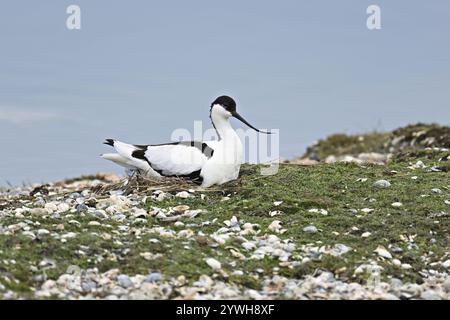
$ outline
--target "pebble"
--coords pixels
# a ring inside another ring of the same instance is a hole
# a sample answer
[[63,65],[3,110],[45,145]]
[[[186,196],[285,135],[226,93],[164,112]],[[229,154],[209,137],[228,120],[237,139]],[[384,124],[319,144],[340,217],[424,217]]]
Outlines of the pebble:
[[365,232],[363,233],[362,233],[361,237],[366,238],[372,235],[371,234],[370,232]]
[[[101,210],[97,210],[93,212],[93,216],[97,218],[103,219],[107,219],[109,216],[104,212],[106,211]],[[122,215],[125,219],[126,216],[122,214]]]
[[30,231],[23,231],[22,234],[23,235],[28,237],[32,239],[35,239],[36,237],[34,233]]
[[57,206],[57,210],[60,212],[66,212],[70,210],[70,206],[66,203],[61,203]]
[[117,276],[117,280],[119,285],[124,288],[129,288],[134,286],[133,282],[132,281],[129,276],[124,274],[121,274]]
[[396,253],[402,253],[403,251],[403,249],[397,245],[395,244],[390,244],[389,247],[390,251]]
[[221,269],[221,263],[215,259],[213,258],[208,258],[207,257],[206,262],[213,270],[217,270]]
[[400,202],[395,202],[390,205],[393,207],[400,207],[404,205]]
[[[29,211],[31,215],[40,216],[45,215],[49,213],[48,210],[41,208],[31,208],[33,209],[29,209],[31,210]],[[56,209],[56,206],[55,207]]]
[[385,180],[380,180],[376,181],[373,185],[374,187],[381,188],[389,188],[391,185],[389,181]]
[[184,223],[180,221],[176,221],[174,224],[175,227],[180,228],[184,227],[185,225]]
[[254,243],[250,242],[243,242],[242,245],[243,248],[247,250],[251,250],[257,247],[256,246]]
[[190,207],[186,205],[179,205],[173,208],[173,209],[175,212],[182,213],[190,209]]
[[439,294],[431,290],[427,290],[423,292],[422,292],[420,297],[425,300],[442,300],[442,299]]
[[81,285],[82,290],[86,292],[89,292],[96,289],[97,288],[97,284],[93,281],[86,281],[88,282],[83,282]]
[[420,160],[418,161],[413,165],[412,164],[411,168],[416,169],[421,169],[426,168],[426,165],[423,163],[424,162]]
[[50,202],[52,203],[46,203],[44,207],[44,208],[47,212],[48,213],[53,213],[53,212],[58,210],[58,206],[54,203]]
[[391,253],[382,246],[378,246],[374,251],[375,252],[381,257],[388,259],[392,259],[392,257]]
[[87,212],[89,208],[84,204],[78,204],[76,207],[77,212],[79,213],[83,212]]
[[275,220],[268,226],[268,230],[279,233],[281,228],[281,221],[277,220]]
[[330,249],[330,254],[334,256],[340,256],[350,251],[351,249],[351,248],[343,244],[335,244],[331,250]]
[[77,234],[73,232],[69,232],[67,233],[62,235],[61,238],[66,239],[71,239],[76,237],[77,235]]
[[46,229],[38,229],[37,234],[40,236],[45,236],[50,234],[50,231]]
[[317,227],[313,226],[306,226],[308,227],[304,227],[303,230],[305,232],[310,232],[314,233],[318,231]]
[[308,212],[313,213],[320,213],[322,215],[326,216],[328,215],[328,211],[324,209],[318,209],[312,208],[314,209],[309,209]]
[[431,192],[438,194],[442,194],[442,190],[438,188],[434,188],[430,190],[433,191]]
[[446,260],[446,261],[442,263],[442,266],[447,269],[449,269],[450,267],[450,259]]
[[159,273],[155,272],[154,273],[150,273],[146,278],[145,281],[148,282],[157,282],[161,281],[162,277],[163,276]]
[[392,262],[395,266],[401,266],[401,261],[397,259],[393,259]]
[[192,198],[195,196],[191,194],[186,191],[183,191],[178,193],[174,196],[181,198]]

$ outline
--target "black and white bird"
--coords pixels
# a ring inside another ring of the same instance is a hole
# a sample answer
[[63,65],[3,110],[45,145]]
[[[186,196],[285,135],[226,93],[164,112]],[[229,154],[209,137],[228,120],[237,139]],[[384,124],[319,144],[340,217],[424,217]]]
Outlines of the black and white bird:
[[107,139],[105,144],[112,146],[117,153],[111,153],[100,155],[104,158],[124,167],[152,177],[173,176],[186,177],[200,184],[205,188],[216,184],[220,185],[238,178],[240,167],[243,161],[243,146],[237,134],[228,121],[230,117],[235,117],[251,128],[261,133],[270,134],[270,132],[260,131],[247,122],[236,110],[236,103],[230,96],[220,96],[211,104],[210,113],[212,124],[217,133],[218,140],[212,141],[185,141],[153,145],[137,145],[129,144],[113,139]]

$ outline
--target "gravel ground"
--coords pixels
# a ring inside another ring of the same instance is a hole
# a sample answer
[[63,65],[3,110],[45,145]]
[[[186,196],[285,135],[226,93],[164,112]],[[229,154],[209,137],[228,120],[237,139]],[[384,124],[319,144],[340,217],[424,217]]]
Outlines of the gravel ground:
[[[123,195],[120,190],[101,195],[94,192],[99,185],[116,183],[121,180],[112,174],[103,174],[94,179],[88,179],[67,183],[59,183],[9,189],[0,192],[0,235],[8,245],[8,238],[17,237],[21,240],[14,243],[14,248],[0,247],[0,299],[34,298],[82,299],[313,299],[450,299],[449,258],[433,264],[440,270],[429,268],[420,271],[422,280],[416,284],[393,277],[387,279],[382,277],[383,267],[378,261],[386,261],[407,271],[412,266],[392,257],[396,247],[377,246],[373,257],[355,266],[354,274],[369,274],[365,282],[339,277],[339,270],[316,269],[313,273],[296,278],[279,275],[280,268],[295,268],[323,256],[339,257],[347,255],[352,249],[349,245],[338,243],[326,246],[315,243],[300,244],[287,235],[290,226],[277,219],[277,210],[270,212],[272,222],[262,231],[260,225],[243,221],[234,216],[229,219],[218,217],[191,224],[189,219],[202,217],[205,209],[191,208],[186,203],[164,209],[154,205],[149,211],[141,206],[150,199],[155,203],[163,202],[167,199],[179,199],[182,203],[185,199],[209,197],[200,191],[165,192],[156,190],[149,194]],[[250,276],[259,284],[253,288],[233,279],[244,276],[248,271],[237,268],[236,263],[224,256],[198,257],[198,263],[208,271],[192,280],[186,275],[168,276],[164,269],[150,270],[146,273],[120,271],[118,267],[107,268],[107,264],[102,265],[102,273],[94,264],[105,260],[120,261],[132,250],[133,243],[125,243],[126,238],[141,239],[145,236],[149,243],[164,246],[156,252],[140,250],[140,261],[154,261],[177,257],[167,257],[164,250],[180,245],[190,251],[194,242],[216,250],[222,245],[235,261],[247,262],[277,259],[279,266],[273,268],[271,274],[257,268]],[[48,243],[48,251],[64,249],[76,251],[77,260],[61,261],[53,257],[50,252],[44,252],[37,261],[31,257],[27,264],[11,258],[10,250],[24,250],[24,243],[29,243],[32,252],[34,243]],[[83,235],[88,235],[113,244],[113,248],[106,248],[100,253],[84,243],[70,247]],[[324,209],[309,209],[308,214],[327,216],[329,212]],[[303,227],[304,233],[318,233],[319,229],[312,225]],[[383,179],[374,183],[374,187],[383,188],[390,187]],[[217,225],[216,229],[203,230],[203,226]],[[227,201],[234,196],[230,194],[223,197],[222,201]],[[154,225],[148,223],[149,219],[162,223]],[[402,203],[397,202],[392,207],[401,207]],[[362,237],[370,237],[370,232],[365,232]],[[27,275],[21,278],[20,269]],[[23,282],[28,284],[26,288],[20,287]],[[275,207],[282,204],[274,202]],[[29,276],[33,279],[23,279]]]

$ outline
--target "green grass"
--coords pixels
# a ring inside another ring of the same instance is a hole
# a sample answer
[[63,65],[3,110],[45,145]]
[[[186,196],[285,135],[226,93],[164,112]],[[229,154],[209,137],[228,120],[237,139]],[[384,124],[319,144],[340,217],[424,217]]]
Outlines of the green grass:
[[419,152],[425,148],[430,147],[439,147],[450,148],[450,127],[436,124],[428,124],[418,123],[399,128],[391,132],[373,132],[362,134],[355,134],[351,135],[343,134],[334,134],[324,139],[319,140],[317,143],[307,148],[306,153],[301,157],[317,157],[322,160],[331,155],[337,156],[348,155],[356,155],[362,153],[372,152],[381,153],[392,153],[396,154],[404,151],[409,148],[413,148]]
[[[304,256],[301,245],[312,244],[320,246],[342,243],[353,249],[340,257],[324,255],[307,263],[291,268],[280,267],[279,275],[299,278],[320,269],[339,272],[339,278],[363,282],[367,275],[354,276],[354,271],[358,266],[371,260],[377,260],[384,269],[382,277],[396,277],[408,281],[421,282],[421,269],[440,268],[439,264],[431,268],[430,263],[442,260],[449,252],[449,214],[435,218],[434,214],[449,211],[449,205],[443,201],[450,200],[450,174],[446,172],[429,172],[423,169],[411,170],[407,166],[421,158],[427,166],[438,165],[437,160],[446,154],[423,151],[419,154],[405,154],[396,158],[387,166],[361,166],[343,163],[309,166],[281,165],[278,174],[271,176],[259,176],[259,167],[246,165],[243,169],[244,174],[237,183],[232,183],[215,191],[206,192],[204,201],[198,196],[188,199],[173,198],[158,202],[149,198],[144,206],[150,210],[153,206],[167,208],[182,204],[189,205],[193,209],[207,210],[194,218],[182,222],[198,224],[209,220],[211,224],[191,229],[195,232],[202,231],[206,236],[205,240],[195,237],[190,239],[168,238],[147,231],[152,227],[162,226],[168,229],[181,230],[170,223],[163,223],[152,217],[147,218],[146,225],[129,225],[130,229],[141,230],[141,234],[117,231],[121,223],[111,220],[99,221],[110,226],[91,227],[88,222],[96,219],[88,215],[72,217],[80,222],[80,226],[69,224],[62,214],[61,219],[43,218],[29,218],[41,224],[31,229],[45,228],[56,233],[57,225],[63,223],[66,231],[78,232],[78,236],[64,243],[49,236],[34,240],[19,234],[0,235],[0,283],[26,297],[31,295],[31,288],[39,286],[32,276],[45,274],[50,279],[55,279],[71,265],[87,268],[97,267],[101,273],[115,267],[130,275],[160,272],[167,278],[184,275],[191,284],[202,274],[212,275],[212,271],[203,260],[207,257],[213,257],[222,262],[223,268],[229,275],[235,270],[244,270],[244,276],[229,276],[226,280],[251,288],[259,288],[260,284],[255,277],[255,269],[262,268],[265,275],[272,275],[274,267],[279,267],[279,260],[267,257],[262,260],[241,260],[231,255],[230,246],[249,256],[236,240],[217,247],[208,246],[213,242],[208,236],[224,226],[223,221],[235,215],[240,221],[259,224],[262,235],[273,220],[280,220],[287,232],[278,236],[282,239],[292,239],[298,247],[292,258]],[[390,261],[378,258],[374,251],[380,244],[387,248],[392,243],[403,249],[403,253],[393,253],[393,257],[413,266],[408,271],[394,265]],[[56,267],[48,270],[32,269],[44,258],[56,260]],[[380,178],[391,181],[391,187],[387,189],[377,189],[371,185]],[[7,226],[24,220],[13,216],[0,218],[0,225]],[[149,261],[140,256],[142,252],[161,253],[164,257]],[[328,216],[307,212],[312,208],[322,208],[328,211]],[[320,231],[316,233],[303,232],[303,228],[309,225],[315,225]],[[402,235],[415,237],[413,248],[402,239]],[[371,213],[351,212],[363,208],[375,209]],[[283,213],[272,218],[268,213],[277,209]],[[397,208],[391,207],[392,202],[402,202],[404,206]],[[105,239],[100,236],[104,233],[110,233],[114,239]],[[439,194],[431,192],[432,188],[440,188],[443,192]],[[370,232],[371,236],[367,238],[360,237],[363,232]],[[223,197],[229,194],[231,199],[222,202]],[[159,243],[150,242],[151,237],[158,239]],[[281,205],[275,206],[274,201],[283,201]],[[412,180],[411,176],[418,176],[417,180]],[[368,178],[364,183],[359,178]]]

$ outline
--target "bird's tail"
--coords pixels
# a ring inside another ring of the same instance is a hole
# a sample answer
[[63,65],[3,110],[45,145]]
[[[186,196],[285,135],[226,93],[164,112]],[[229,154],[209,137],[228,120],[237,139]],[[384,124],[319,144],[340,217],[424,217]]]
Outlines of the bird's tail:
[[115,149],[117,153],[110,153],[101,155],[102,158],[111,161],[128,169],[135,169],[146,172],[150,170],[150,166],[148,162],[142,159],[135,157],[134,155],[136,151],[142,151],[139,147],[116,140],[112,139],[106,139],[104,144],[111,146]]

